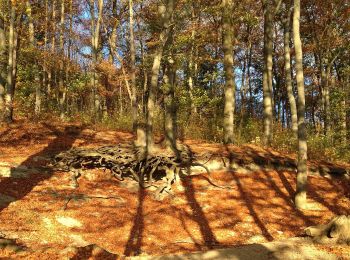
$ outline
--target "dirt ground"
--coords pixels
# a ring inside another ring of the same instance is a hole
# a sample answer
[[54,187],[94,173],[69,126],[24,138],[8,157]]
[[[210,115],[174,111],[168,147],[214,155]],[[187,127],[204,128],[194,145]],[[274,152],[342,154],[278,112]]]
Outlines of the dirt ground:
[[[73,259],[112,259],[124,256],[140,256],[184,253],[274,241],[303,235],[303,230],[308,226],[327,222],[335,215],[350,214],[350,181],[340,177],[329,178],[315,175],[309,177],[308,198],[310,209],[301,211],[294,208],[292,200],[295,189],[295,171],[266,169],[260,168],[253,172],[217,171],[212,172],[212,177],[219,184],[232,186],[231,190],[224,190],[211,185],[201,174],[184,178],[174,186],[175,196],[161,201],[154,200],[151,191],[138,188],[135,182],[126,180],[122,182],[112,178],[108,172],[97,170],[87,172],[79,180],[79,188],[75,189],[71,187],[68,173],[54,171],[47,167],[50,158],[56,154],[74,147],[93,147],[131,141],[133,137],[129,133],[94,129],[84,126],[63,125],[57,122],[35,123],[20,121],[12,125],[0,128],[0,238],[0,257],[35,259],[62,259],[66,257]],[[272,154],[284,158],[293,158],[293,155],[285,155],[251,145],[225,148],[218,144],[210,144],[198,141],[187,141],[191,148],[196,152],[208,151],[225,154],[231,148],[239,158],[252,158],[252,152],[259,154],[261,159],[269,160]],[[350,248],[346,246],[319,246],[319,250],[327,250],[339,256],[350,255]],[[350,166],[343,164],[334,166],[342,169]]]

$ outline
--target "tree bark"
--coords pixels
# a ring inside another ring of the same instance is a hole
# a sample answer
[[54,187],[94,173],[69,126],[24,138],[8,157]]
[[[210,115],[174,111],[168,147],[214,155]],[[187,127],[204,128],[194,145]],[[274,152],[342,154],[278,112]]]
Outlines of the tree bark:
[[165,136],[166,144],[167,148],[172,150],[176,153],[177,149],[176,144],[177,135],[176,134],[176,119],[175,96],[175,88],[176,72],[173,55],[170,55],[167,61],[167,65],[166,70],[164,74],[164,84],[163,89],[164,93],[165,115],[164,126],[165,132]]
[[[190,113],[197,114],[197,107],[195,106],[194,99],[194,95],[195,79],[195,65],[196,47],[197,49],[196,42],[196,34],[197,36],[196,30],[197,30],[196,26],[192,25],[191,32],[191,47],[188,65],[188,88],[190,100]],[[197,7],[193,1],[192,6],[192,10],[191,15],[192,21],[193,23],[196,18],[196,11]]]
[[16,9],[15,5],[11,0],[10,2],[10,18],[8,38],[8,62],[7,81],[5,99],[5,108],[4,119],[7,123],[11,123],[13,120],[13,100],[15,83],[13,82],[15,81],[14,76],[14,70],[16,65],[14,61],[14,57],[16,50],[15,42],[16,40],[14,28],[15,27]]
[[158,81],[160,65],[164,49],[165,49],[171,27],[171,22],[176,0],[168,0],[166,5],[160,5],[158,8],[158,14],[161,20],[161,26],[162,30],[159,37],[159,44],[156,49],[153,62],[151,73],[151,82],[147,104],[146,141],[147,150],[152,151],[154,145],[153,134],[153,124],[155,109],[155,97],[158,84]]
[[[35,106],[34,111],[37,116],[40,114],[41,110],[41,86],[37,62],[35,59],[33,66],[34,77],[35,95]],[[28,26],[29,38],[30,46],[35,53],[36,49],[34,34],[35,34],[33,21],[31,4],[29,0],[27,0],[26,3],[26,14],[28,18]]]
[[135,59],[136,54],[135,47],[134,32],[134,28],[133,7],[133,1],[129,0],[129,20],[130,42],[130,51],[131,71],[130,75],[131,79],[131,100],[133,128],[134,133],[136,132],[137,122],[138,112],[137,103],[137,99],[136,80],[136,70],[135,66],[136,58]]
[[59,91],[58,95],[59,101],[60,114],[60,118],[63,119],[65,118],[65,112],[66,92],[66,88],[64,82],[64,59],[63,61],[64,55],[64,41],[65,21],[65,1],[61,0],[61,9],[60,30],[60,40],[59,44],[61,60],[60,61],[59,82]]
[[5,109],[5,96],[6,76],[6,68],[5,57],[6,51],[5,30],[5,24],[2,16],[3,12],[1,10],[0,21],[0,122],[4,121],[3,120],[4,113]]
[[[103,8],[103,0],[98,0],[98,14],[97,21],[95,21],[94,6],[94,0],[90,0],[91,28],[91,37],[92,51],[92,55],[93,61],[92,59],[93,67],[97,66],[99,52],[99,48],[100,44],[99,42],[101,25]],[[93,74],[92,81],[93,89],[94,111],[95,115],[99,118],[101,117],[100,114],[101,111],[100,106],[101,105],[100,98],[97,92],[98,91],[97,86],[97,75],[94,67],[93,70]]]
[[[55,34],[56,28],[56,0],[53,0],[52,3],[52,28],[51,47],[51,52],[54,54],[56,50],[56,38]],[[48,80],[47,91],[49,95],[51,93],[52,85],[52,75],[53,71],[54,70],[50,69],[48,71]]]
[[292,130],[296,137],[297,137],[298,126],[297,115],[297,110],[296,103],[293,91],[292,77],[291,72],[291,67],[290,46],[290,27],[291,9],[288,5],[288,11],[287,16],[284,22],[284,46],[285,64],[285,68],[286,86],[291,113],[292,129]]
[[231,15],[232,11],[232,0],[223,0],[222,5],[222,24],[223,32],[222,30],[223,38],[224,66],[225,74],[225,93],[224,116],[224,143],[229,144],[234,142],[234,123],[235,101],[235,86],[233,68],[233,44],[232,19]]
[[263,82],[263,87],[264,121],[264,145],[271,145],[272,141],[272,133],[273,115],[272,108],[273,110],[272,99],[272,77],[273,59],[272,55],[273,49],[273,12],[271,4],[268,3],[268,0],[263,0],[264,16],[264,59]]
[[295,50],[296,79],[298,92],[298,154],[297,177],[297,183],[295,199],[295,204],[297,208],[302,209],[306,207],[307,178],[307,135],[305,121],[305,98],[304,85],[302,44],[300,36],[300,0],[294,0],[293,27],[293,35]]

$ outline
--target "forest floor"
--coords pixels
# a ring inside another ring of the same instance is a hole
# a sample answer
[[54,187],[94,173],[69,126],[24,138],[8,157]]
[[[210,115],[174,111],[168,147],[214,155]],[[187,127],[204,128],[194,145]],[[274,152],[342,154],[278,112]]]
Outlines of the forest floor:
[[[196,141],[187,141],[193,151],[220,154],[224,157],[233,156],[240,162],[257,162],[261,167],[251,167],[250,171],[234,170],[222,170],[212,171],[212,178],[221,185],[230,185],[232,189],[224,190],[211,185],[202,175],[195,175],[183,178],[174,188],[175,196],[166,198],[162,201],[154,200],[150,190],[139,189],[137,183],[130,180],[121,182],[110,177],[110,173],[99,170],[88,171],[79,180],[79,188],[75,189],[71,187],[69,174],[63,172],[53,171],[46,167],[51,158],[58,153],[74,147],[94,147],[132,141],[133,136],[129,133],[84,127],[72,128],[72,125],[52,121],[44,123],[30,123],[26,121],[19,121],[9,126],[0,127],[0,257],[35,259],[89,259],[114,259],[118,256],[143,256],[184,253],[234,247],[247,244],[257,244],[301,236],[307,226],[328,222],[335,215],[350,214],[350,180],[337,174],[324,176],[317,174],[310,174],[308,190],[308,210],[296,210],[292,201],[295,190],[296,171],[286,168],[265,167],[264,164],[276,164],[279,159],[282,164],[293,160],[293,155],[283,154],[253,145],[224,147],[223,145]],[[333,168],[335,173],[350,169],[350,164],[337,164],[321,161],[312,161],[309,167]],[[325,250],[345,259],[350,253],[350,246],[318,246],[318,250]],[[116,198],[106,198],[112,195]]]

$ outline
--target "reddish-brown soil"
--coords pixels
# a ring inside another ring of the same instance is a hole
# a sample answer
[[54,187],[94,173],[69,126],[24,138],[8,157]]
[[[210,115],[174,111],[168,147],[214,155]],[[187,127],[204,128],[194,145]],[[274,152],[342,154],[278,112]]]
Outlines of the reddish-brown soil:
[[[109,177],[108,172],[97,171],[79,179],[79,188],[75,189],[71,188],[68,173],[51,171],[41,167],[47,165],[48,157],[77,146],[91,147],[129,141],[132,140],[132,134],[105,130],[96,130],[86,127],[72,131],[68,124],[62,125],[57,122],[36,123],[18,122],[12,125],[0,128],[0,162],[14,169],[26,167],[28,176],[23,178],[7,177],[0,177],[0,194],[15,198],[12,202],[0,204],[0,232],[27,247],[27,251],[17,254],[6,247],[0,250],[0,256],[17,258],[48,259],[61,259],[64,253],[72,258],[76,253],[63,249],[73,246],[82,247],[93,243],[117,255],[156,255],[172,253],[188,252],[270,241],[302,235],[305,227],[326,222],[336,215],[350,213],[349,181],[339,178],[331,179],[319,176],[309,176],[308,199],[310,210],[296,210],[292,201],[295,190],[296,172],[263,170],[247,174],[232,172],[213,172],[212,177],[218,183],[231,186],[232,190],[223,190],[210,185],[200,174],[182,179],[182,185],[174,185],[175,196],[160,202],[153,199],[151,191],[140,189],[130,180],[120,182]],[[194,151],[225,151],[219,144],[207,144],[193,141],[188,143]],[[72,199],[65,210],[66,196],[73,194],[92,196],[115,196],[119,198],[103,199],[99,198],[83,199]],[[87,252],[79,251],[75,258],[87,258]],[[233,148],[244,157],[246,148]],[[262,148],[247,146],[250,150],[254,149],[258,152],[264,152]],[[350,250],[344,247],[337,254],[344,250]]]

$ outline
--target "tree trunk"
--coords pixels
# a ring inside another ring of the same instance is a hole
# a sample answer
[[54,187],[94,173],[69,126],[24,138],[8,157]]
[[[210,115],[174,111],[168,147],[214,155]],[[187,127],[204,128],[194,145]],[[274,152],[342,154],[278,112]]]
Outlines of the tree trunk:
[[177,136],[176,133],[176,120],[175,97],[174,92],[175,94],[175,89],[176,71],[173,57],[172,56],[168,58],[166,70],[164,74],[164,84],[163,89],[164,93],[165,115],[165,120],[164,124],[166,145],[168,149],[174,150],[175,154],[177,150],[176,143]]
[[4,113],[5,109],[5,96],[6,76],[6,68],[5,57],[6,51],[5,30],[5,26],[3,18],[3,13],[1,10],[0,21],[0,122],[4,121],[3,120]]
[[59,102],[60,114],[60,118],[63,119],[65,118],[65,113],[66,93],[66,88],[64,82],[64,59],[63,61],[64,55],[64,44],[65,14],[65,1],[61,0],[61,10],[60,31],[60,44],[59,42],[61,60],[60,61],[59,82],[59,90],[58,94]]
[[100,108],[101,104],[99,94],[96,92],[98,91],[97,86],[97,75],[95,70],[95,66],[97,65],[99,53],[99,48],[100,44],[99,42],[101,25],[103,8],[103,0],[98,0],[98,14],[97,21],[95,21],[94,3],[95,1],[94,0],[90,0],[91,28],[91,36],[92,52],[93,74],[92,80],[93,90],[93,94],[94,106],[93,108],[95,116],[99,119],[101,116],[100,114],[101,110]]
[[296,137],[297,137],[298,126],[297,115],[297,110],[296,103],[293,91],[292,77],[291,72],[291,65],[290,48],[289,43],[290,45],[290,22],[291,8],[289,7],[288,13],[286,18],[284,22],[284,40],[285,68],[286,86],[291,113],[292,129],[292,130]]
[[16,49],[15,42],[16,40],[14,28],[15,26],[15,20],[16,16],[15,5],[11,0],[10,3],[10,20],[8,38],[8,62],[7,81],[5,99],[5,108],[4,119],[7,123],[11,123],[13,120],[13,100],[15,83],[13,82],[15,81],[14,76],[14,68],[16,65],[14,61],[14,56]]
[[330,101],[330,82],[331,64],[327,64],[326,67],[324,82],[324,98],[325,104],[324,102],[325,107],[324,108],[325,117],[324,121],[325,123],[325,127],[324,131],[326,136],[329,132],[330,134],[331,126],[331,120]]
[[233,70],[233,44],[232,19],[231,15],[232,11],[232,0],[223,0],[222,5],[222,24],[223,32],[222,30],[223,38],[224,66],[226,83],[225,81],[225,93],[224,116],[224,143],[229,144],[234,142],[234,123],[235,101],[235,86]]
[[[53,0],[52,3],[52,30],[51,47],[51,51],[54,55],[56,48],[55,49],[56,44],[56,39],[55,35],[56,27],[56,0]],[[52,74],[53,70],[49,68],[48,73],[48,80],[47,91],[49,95],[50,95],[52,87]]]
[[151,82],[147,104],[147,115],[146,144],[147,148],[150,152],[152,150],[154,145],[153,136],[153,124],[155,108],[155,97],[158,84],[159,70],[164,48],[167,42],[170,30],[172,17],[175,5],[176,0],[168,0],[166,5],[160,5],[158,8],[158,14],[161,19],[161,26],[162,30],[159,37],[159,46],[157,46],[154,57],[153,64],[151,72]]
[[302,44],[300,36],[300,0],[294,0],[293,27],[293,36],[295,48],[295,58],[296,74],[296,78],[298,93],[298,154],[297,177],[297,183],[295,199],[295,203],[297,208],[302,209],[306,207],[307,176],[307,135],[305,121],[305,98],[304,85]]
[[135,47],[134,32],[134,28],[133,7],[133,0],[129,0],[129,19],[130,41],[130,52],[131,70],[130,74],[131,82],[131,106],[132,112],[133,130],[135,134],[137,123],[138,112],[137,103],[137,99],[136,80],[136,74],[135,67],[136,57],[135,59],[136,54]]
[[[34,111],[36,116],[40,115],[41,109],[41,86],[37,62],[35,59],[33,66],[34,77],[35,95],[35,106]],[[27,0],[26,3],[26,12],[28,19],[28,24],[29,38],[30,46],[35,53],[36,50],[34,34],[34,27],[32,15],[32,11],[31,4],[29,0]]]
[[[194,80],[195,74],[195,68],[196,42],[195,44],[196,38],[196,30],[197,30],[196,26],[192,25],[191,30],[191,47],[188,65],[188,88],[190,100],[190,113],[193,114],[197,114],[197,107],[195,106],[194,99],[194,93],[193,95],[195,84],[195,78]],[[193,23],[196,18],[196,7],[194,1],[192,4],[192,14],[191,12],[192,17],[192,21]]]
[[264,119],[264,145],[271,145],[272,141],[272,133],[273,115],[272,108],[273,110],[272,99],[272,75],[273,59],[272,55],[273,49],[273,24],[272,26],[273,18],[273,13],[271,5],[267,3],[267,0],[263,0],[264,14],[264,59],[263,82],[263,89]]

